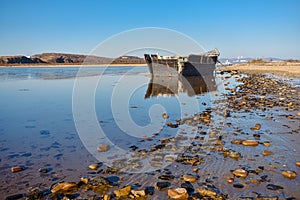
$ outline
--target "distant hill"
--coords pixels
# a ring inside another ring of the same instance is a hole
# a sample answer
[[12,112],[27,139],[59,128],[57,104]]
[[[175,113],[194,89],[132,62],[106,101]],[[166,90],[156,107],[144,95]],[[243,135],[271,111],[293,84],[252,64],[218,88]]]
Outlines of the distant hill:
[[78,64],[82,64],[84,61],[84,64],[89,64],[93,65],[102,64],[145,64],[145,62],[143,58],[141,58],[133,56],[124,56],[117,58],[109,58],[105,57],[91,56],[76,54],[54,53],[44,53],[40,54],[37,54],[29,57],[20,55],[18,56],[0,56],[0,65],[30,65],[34,64],[41,65],[57,65]]

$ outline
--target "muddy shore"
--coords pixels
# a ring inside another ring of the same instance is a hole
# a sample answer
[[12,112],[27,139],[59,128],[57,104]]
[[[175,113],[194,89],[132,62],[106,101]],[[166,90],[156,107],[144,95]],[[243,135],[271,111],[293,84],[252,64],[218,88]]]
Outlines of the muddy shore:
[[[269,77],[257,72],[244,74],[228,68],[220,75],[224,89],[213,102],[213,106],[208,108],[203,112],[172,122],[166,120],[165,128],[180,129],[180,134],[175,137],[161,138],[156,134],[131,148],[137,159],[148,157],[152,160],[151,164],[158,166],[163,162],[173,160],[170,165],[150,173],[124,173],[121,169],[125,167],[139,168],[138,162],[133,164],[128,161],[116,162],[114,166],[108,167],[103,163],[89,163],[81,173],[82,178],[66,177],[51,184],[37,184],[36,188],[31,185],[26,193],[17,193],[6,196],[6,199],[64,199],[168,199],[172,197],[176,199],[295,199],[300,198],[299,188],[300,184],[300,153],[299,128],[300,116],[300,93],[291,85],[283,81]],[[150,139],[158,141],[156,145],[149,149],[142,148]],[[101,146],[99,153],[110,150],[108,146]],[[16,174],[26,172],[26,169],[14,169]],[[58,175],[54,173],[48,175],[46,168],[43,173],[51,178]],[[176,157],[165,156],[171,150]],[[176,153],[179,148],[184,148],[184,153]],[[183,140],[185,145],[180,145]]]

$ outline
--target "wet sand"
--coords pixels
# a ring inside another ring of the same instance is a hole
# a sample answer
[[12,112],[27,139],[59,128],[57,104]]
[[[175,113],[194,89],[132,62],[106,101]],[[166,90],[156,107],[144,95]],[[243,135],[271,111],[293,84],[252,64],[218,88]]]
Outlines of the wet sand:
[[220,71],[233,70],[238,70],[239,72],[246,73],[255,74],[268,73],[276,75],[292,77],[300,77],[300,63],[296,62],[267,62],[269,63],[259,64],[248,64],[236,65],[219,68]]

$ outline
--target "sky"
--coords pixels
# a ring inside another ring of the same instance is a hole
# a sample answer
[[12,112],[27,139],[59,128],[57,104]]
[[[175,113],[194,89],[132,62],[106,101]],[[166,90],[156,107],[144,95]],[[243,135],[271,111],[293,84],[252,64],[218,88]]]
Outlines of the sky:
[[88,54],[101,42],[114,35],[127,30],[146,27],[156,27],[170,29],[180,32],[192,38],[208,50],[215,48],[219,49],[223,58],[240,56],[249,57],[270,57],[300,59],[300,52],[299,48],[300,42],[300,1],[296,0],[192,0],[185,1],[175,0],[169,1],[165,0],[130,0],[126,1],[108,0],[45,0],[41,1],[31,0],[0,0],[0,55],[31,55],[46,52],[56,52]]

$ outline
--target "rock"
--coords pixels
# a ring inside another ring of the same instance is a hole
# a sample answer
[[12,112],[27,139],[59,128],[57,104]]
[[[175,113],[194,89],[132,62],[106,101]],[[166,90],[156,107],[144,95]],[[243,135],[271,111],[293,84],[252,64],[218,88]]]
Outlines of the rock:
[[227,181],[229,183],[233,183],[234,181],[234,179],[232,178],[228,178]]
[[137,108],[137,106],[131,106],[131,108]]
[[228,156],[231,158],[236,159],[240,158],[241,156],[242,155],[238,152],[230,151]]
[[158,177],[158,179],[165,180],[173,180],[175,177],[172,175],[162,175]]
[[168,196],[172,199],[179,199],[181,200],[188,199],[188,194],[186,189],[184,188],[176,188],[174,189],[169,189],[168,192]]
[[172,122],[168,122],[165,124],[171,128],[176,128],[180,125],[176,123],[177,124],[170,123]]
[[243,140],[237,140],[239,139],[231,141],[232,144],[237,144],[238,145],[242,144]]
[[163,190],[167,188],[171,185],[169,182],[157,182],[156,184],[156,188],[159,190]]
[[90,178],[86,177],[81,177],[80,181],[81,180],[84,183],[90,186],[98,186],[109,185],[110,183],[110,181],[105,178],[100,176],[98,176]]
[[43,199],[43,196],[49,193],[49,190],[46,191],[48,192],[43,191],[38,188],[33,188],[31,189],[30,189],[26,195],[26,200],[39,200]]
[[241,143],[245,146],[257,146],[259,144],[258,141],[254,140],[245,140]]
[[187,190],[188,194],[193,193],[194,192],[194,188],[192,184],[189,182],[185,182],[181,184],[181,188],[185,188]]
[[120,198],[121,197],[126,197],[130,194],[131,190],[131,186],[125,186],[127,187],[123,187],[123,188],[119,190],[115,190],[114,193],[116,196]]
[[295,179],[297,175],[296,172],[292,171],[282,171],[282,175],[286,178],[291,179]]
[[235,175],[237,177],[239,177],[246,178],[248,174],[248,172],[242,169],[237,169],[232,172],[234,176]]
[[263,156],[268,156],[273,154],[273,152],[266,150],[263,151]]
[[88,166],[89,168],[89,169],[93,170],[97,170],[99,167],[100,166],[96,163],[92,164]]
[[47,130],[41,130],[40,133],[42,135],[49,135],[51,133]]
[[300,112],[297,112],[296,115],[299,116],[300,116]]
[[51,191],[52,193],[57,194],[72,194],[78,191],[78,185],[76,183],[64,182],[62,183],[57,184],[59,185],[54,186],[54,187]]
[[267,187],[267,189],[272,190],[274,190],[285,189],[281,186],[280,186],[272,184],[268,184]]
[[110,200],[111,198],[111,196],[106,194],[105,196],[104,194],[103,200]]
[[162,116],[163,119],[168,119],[170,117],[165,113],[163,113]]
[[209,197],[214,199],[217,195],[217,193],[215,191],[202,188],[198,188],[197,190],[200,195],[202,196]]
[[136,198],[146,196],[146,194],[145,190],[131,190],[131,194]]
[[183,177],[182,177],[184,181],[190,182],[193,183],[197,181],[197,177],[192,175],[183,175]]
[[263,142],[263,145],[268,147],[269,145],[270,147],[271,143],[267,141]]
[[296,162],[296,164],[299,168],[300,166],[300,162]]
[[5,200],[15,200],[23,198],[25,195],[26,194],[13,194],[15,195],[10,195],[5,198]]
[[244,186],[244,185],[239,183],[235,183],[234,185],[233,183],[233,187],[238,188],[243,188]]
[[41,173],[48,173],[50,171],[49,168],[40,168],[38,171]]
[[12,167],[11,170],[12,173],[14,173],[22,171],[26,168],[23,167]]
[[97,149],[99,152],[105,152],[109,150],[110,148],[111,147],[107,144],[100,144]]
[[261,124],[257,123],[256,125],[255,123],[255,126],[249,129],[254,130],[260,130],[261,128]]

